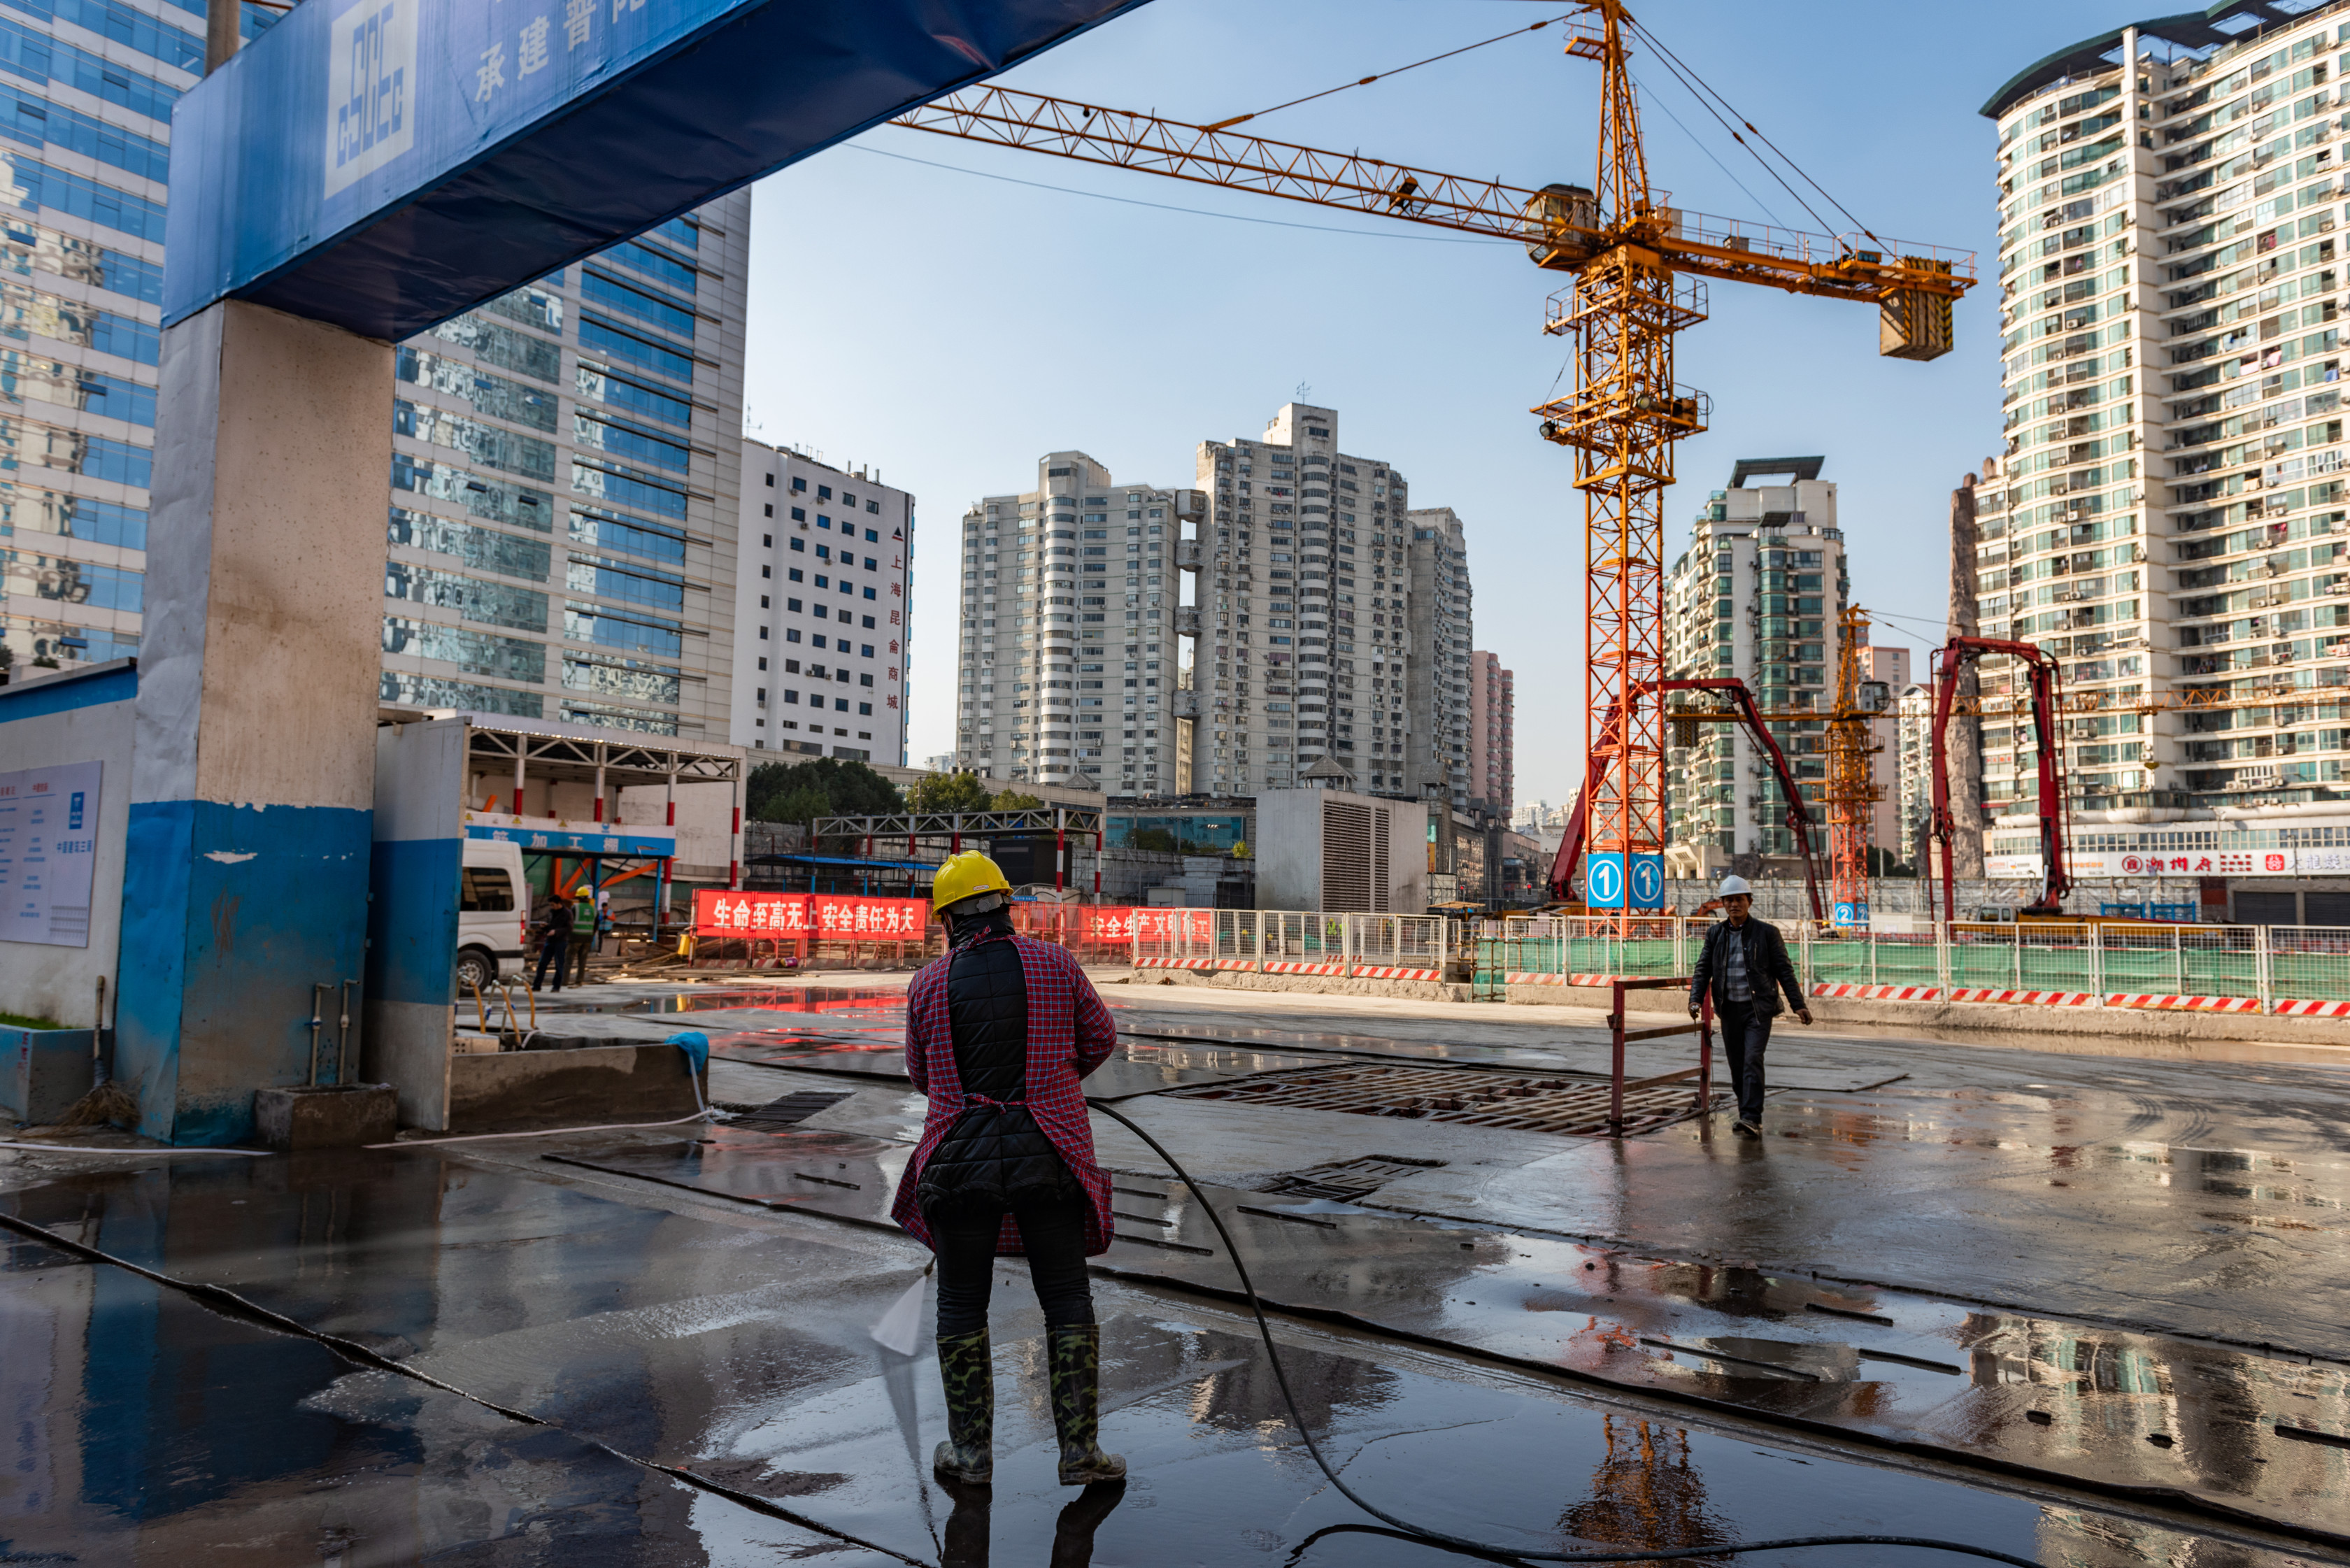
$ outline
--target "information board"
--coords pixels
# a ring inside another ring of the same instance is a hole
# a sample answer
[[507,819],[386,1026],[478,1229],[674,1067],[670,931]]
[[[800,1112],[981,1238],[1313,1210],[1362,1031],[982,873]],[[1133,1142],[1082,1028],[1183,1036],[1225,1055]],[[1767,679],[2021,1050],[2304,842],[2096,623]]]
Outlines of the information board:
[[78,948],[88,947],[102,762],[93,761],[0,774],[0,940]]

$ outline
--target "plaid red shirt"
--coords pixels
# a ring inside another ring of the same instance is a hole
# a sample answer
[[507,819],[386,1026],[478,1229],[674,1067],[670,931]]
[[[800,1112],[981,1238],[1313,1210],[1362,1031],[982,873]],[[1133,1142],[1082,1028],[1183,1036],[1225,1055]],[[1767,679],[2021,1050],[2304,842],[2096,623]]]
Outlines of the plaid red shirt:
[[[1105,1253],[1111,1242],[1110,1178],[1095,1161],[1081,1081],[1108,1057],[1116,1044],[1116,1028],[1110,1013],[1071,953],[1062,947],[1016,935],[979,940],[1014,941],[1021,958],[1026,992],[1028,1020],[1024,1099],[1035,1122],[1089,1197],[1086,1255]],[[909,1234],[932,1244],[916,1195],[921,1170],[966,1106],[954,1057],[947,997],[951,951],[922,969],[909,984],[904,1061],[914,1087],[930,1097],[922,1136],[899,1183],[891,1216]],[[1006,1213],[997,1243],[998,1255],[1021,1256],[1024,1249],[1016,1221]]]

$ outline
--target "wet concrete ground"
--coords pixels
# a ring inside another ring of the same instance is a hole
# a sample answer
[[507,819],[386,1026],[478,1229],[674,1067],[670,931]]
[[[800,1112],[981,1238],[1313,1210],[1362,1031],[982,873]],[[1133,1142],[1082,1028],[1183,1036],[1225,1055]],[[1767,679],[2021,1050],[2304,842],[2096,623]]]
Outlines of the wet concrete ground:
[[[1618,1143],[1167,1098],[1151,1092],[1363,1052],[1588,1073],[1604,1042],[1586,1024],[1298,1005],[1326,999],[1251,997],[1248,1010],[1110,991],[1136,1043],[1103,1085],[1205,1178],[1269,1297],[1349,1318],[1280,1328],[1309,1419],[1354,1481],[1426,1523],[1526,1548],[1585,1538],[1650,1546],[1837,1530],[1950,1535],[2054,1563],[2339,1562],[2350,1449],[2278,1432],[2344,1433],[2340,1246],[2345,1076],[2303,1061],[2118,1062],[1947,1044],[1782,1040],[1768,1141],[1736,1145],[1698,1123]],[[788,1131],[715,1130],[705,1142],[630,1132],[259,1160],[50,1158],[2,1170],[1,1376],[9,1418],[0,1471],[0,1562],[445,1563],[1432,1563],[1436,1548],[1333,1529],[1366,1523],[1305,1459],[1243,1317],[1213,1230],[1130,1134],[1101,1128],[1124,1232],[1096,1282],[1107,1342],[1105,1438],[1137,1464],[1129,1487],[1091,1496],[1053,1486],[1034,1307],[1016,1262],[998,1277],[999,1481],[988,1497],[951,1498],[925,1472],[942,1427],[934,1365],[881,1352],[867,1330],[919,1271],[921,1251],[876,1224],[920,1104],[897,1075],[888,997],[829,1008],[691,1007],[722,1046],[712,1096],[754,1105],[798,1089],[850,1093]],[[1347,1203],[1263,1190],[1281,1174],[1382,1152],[1421,1160]],[[1756,1563],[1949,1563],[1922,1552],[1818,1550]],[[563,1025],[668,1032],[681,1015],[611,1012]]]

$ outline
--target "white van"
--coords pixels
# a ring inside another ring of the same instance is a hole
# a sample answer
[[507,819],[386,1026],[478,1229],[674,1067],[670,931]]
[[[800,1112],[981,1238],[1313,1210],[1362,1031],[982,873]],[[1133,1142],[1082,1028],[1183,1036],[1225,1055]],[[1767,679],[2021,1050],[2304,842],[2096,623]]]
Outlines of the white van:
[[455,980],[460,1001],[477,987],[486,993],[498,977],[522,975],[529,910],[521,846],[512,842],[466,837],[463,846]]

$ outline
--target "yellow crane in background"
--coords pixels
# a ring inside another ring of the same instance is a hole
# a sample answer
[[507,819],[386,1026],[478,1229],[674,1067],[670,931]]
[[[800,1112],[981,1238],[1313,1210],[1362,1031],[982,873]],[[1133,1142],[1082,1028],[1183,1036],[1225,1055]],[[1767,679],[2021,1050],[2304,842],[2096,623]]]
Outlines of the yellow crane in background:
[[1597,62],[1602,77],[1596,184],[1523,188],[1233,133],[1248,114],[1201,125],[995,86],[950,95],[892,122],[942,135],[1522,243],[1536,266],[1573,275],[1572,286],[1552,296],[1544,329],[1574,339],[1572,391],[1534,408],[1543,437],[1575,452],[1575,483],[1586,501],[1585,627],[1586,784],[1550,879],[1558,898],[1588,846],[1587,899],[1626,919],[1660,904],[1666,840],[1663,491],[1674,481],[1674,444],[1708,426],[1708,399],[1673,379],[1676,335],[1707,316],[1706,279],[1749,283],[1877,306],[1880,355],[1924,361],[1950,349],[1952,302],[1975,282],[1972,254],[1881,240],[1863,228],[1834,237],[1684,212],[1650,184],[1635,88],[1627,68],[1627,35],[1635,33],[1692,92],[1711,92],[1617,0],[1596,1],[1519,32],[1565,23],[1565,54]]

